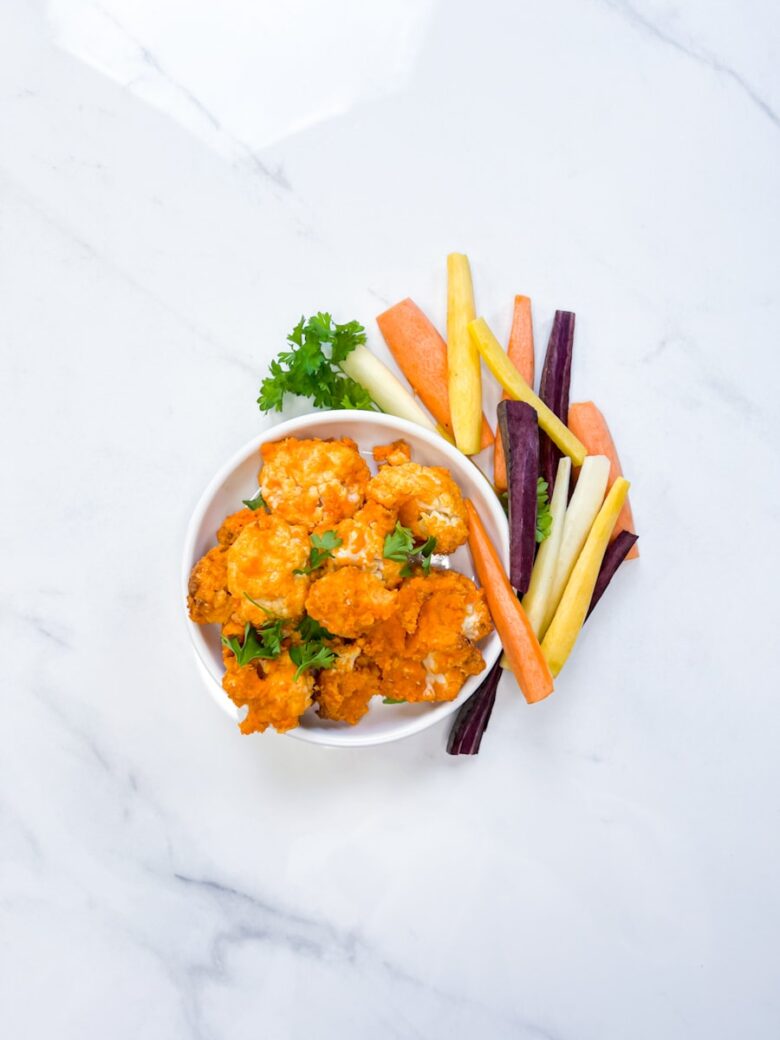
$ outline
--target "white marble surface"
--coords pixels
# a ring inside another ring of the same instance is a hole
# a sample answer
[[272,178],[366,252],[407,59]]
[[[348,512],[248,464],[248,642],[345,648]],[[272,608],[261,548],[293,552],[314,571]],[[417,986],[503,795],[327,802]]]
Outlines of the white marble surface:
[[[88,6],[117,18],[120,0],[97,5],[8,1],[0,6],[0,247],[3,641],[0,761],[0,1030],[5,1038],[148,1040],[339,1037],[587,1040],[776,1037],[780,1031],[778,838],[777,529],[780,504],[774,443],[778,372],[778,16],[776,4],[657,0],[403,5],[420,18],[394,63],[361,62],[347,76],[328,67],[375,30],[345,10],[273,37],[279,74],[268,93],[218,70],[252,69],[252,32],[213,33],[201,3],[182,27],[192,46],[171,50],[171,20],[182,7],[160,0],[136,41],[103,52]],[[444,255],[455,248],[472,255],[481,310],[504,336],[513,292],[533,295],[540,341],[557,306],[578,311],[574,397],[595,397],[610,417],[630,476],[643,553],[608,592],[550,701],[530,710],[507,681],[478,759],[447,758],[443,727],[396,746],[343,754],[280,738],[242,739],[202,690],[182,628],[176,576],[183,530],[197,494],[223,458],[263,426],[254,402],[259,374],[296,316],[317,306],[370,321],[383,304],[408,294],[442,318]],[[308,100],[334,78],[348,85],[318,113]],[[180,102],[186,95],[212,114],[212,133]]]

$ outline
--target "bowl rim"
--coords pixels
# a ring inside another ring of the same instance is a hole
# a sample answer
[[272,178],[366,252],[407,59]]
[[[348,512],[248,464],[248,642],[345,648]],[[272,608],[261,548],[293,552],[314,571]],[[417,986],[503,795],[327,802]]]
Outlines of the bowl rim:
[[[253,437],[227,459],[212,477],[199,497],[188,522],[184,539],[181,567],[181,587],[184,619],[200,674],[218,706],[235,720],[237,710],[211,672],[200,626],[190,620],[186,609],[189,576],[195,561],[195,546],[204,516],[217,492],[233,472],[259,450],[263,443],[289,436],[299,435],[314,423],[332,421],[348,427],[368,423],[397,435],[421,439],[446,459],[460,487],[465,465],[471,465],[470,477],[484,491],[495,525],[500,533],[500,542],[496,548],[506,567],[508,563],[509,539],[508,522],[494,489],[480,468],[439,433],[410,421],[381,412],[323,409],[296,416],[271,426]],[[375,746],[406,738],[422,731],[449,717],[466,699],[462,692],[450,702],[439,702],[436,710],[401,720],[387,733],[360,734],[358,725],[345,731],[307,729],[299,726],[282,735],[317,745],[343,748]],[[495,630],[482,649],[486,667],[480,675],[485,675],[501,655],[501,643]],[[350,740],[332,740],[333,732],[349,732]]]

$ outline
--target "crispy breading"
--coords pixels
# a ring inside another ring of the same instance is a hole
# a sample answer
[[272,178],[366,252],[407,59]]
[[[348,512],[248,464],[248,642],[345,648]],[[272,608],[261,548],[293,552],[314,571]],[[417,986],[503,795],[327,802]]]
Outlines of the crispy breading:
[[289,523],[304,525],[310,531],[321,525],[332,527],[342,519],[353,516],[363,504],[370,471],[358,451],[356,443],[347,437],[340,440],[299,439],[292,437],[280,441],[267,443],[260,448],[263,464],[259,476],[261,492],[271,511]]
[[428,577],[418,575],[404,581],[399,592],[396,611],[383,623],[374,627],[361,642],[364,655],[376,663],[382,674],[382,694],[393,698],[412,702],[452,700],[457,695],[469,675],[477,674],[485,667],[481,652],[472,644],[492,631],[492,623],[481,591],[466,576],[450,571],[432,571]]
[[385,587],[380,579],[372,574],[352,566],[345,566],[326,574],[312,584],[306,600],[306,612],[335,635],[354,639],[370,629],[376,622],[384,620],[393,612],[398,593]]
[[332,668],[319,672],[316,684],[317,688],[316,697],[320,717],[334,721],[339,721],[354,725],[367,713],[371,698],[379,692],[380,681],[378,668],[361,654],[360,645],[338,642],[332,645],[338,656]]
[[217,540],[220,546],[227,548],[232,544],[243,529],[247,525],[254,522],[260,514],[256,511],[248,508],[244,508],[232,514],[225,518],[217,533]]
[[199,624],[222,623],[229,617],[232,608],[230,594],[228,589],[227,558],[221,547],[217,546],[207,552],[194,566],[189,579],[188,592],[188,605],[189,615],[192,621]]
[[383,466],[369,482],[366,491],[366,497],[398,512],[399,519],[404,526],[409,527],[420,542],[432,536],[436,539],[436,553],[450,554],[467,540],[468,532],[465,507],[460,490],[448,470],[441,467],[426,467],[413,462],[406,462],[399,465]]
[[410,636],[408,652],[421,657],[431,650],[449,651],[463,648],[467,642],[477,642],[492,631],[492,623],[483,592],[470,579],[458,572],[447,570],[432,570],[428,577],[416,576],[405,582],[399,592],[398,613],[402,624]]
[[401,439],[386,445],[378,445],[373,450],[373,456],[377,465],[388,464],[392,466],[400,465],[411,460],[411,450],[408,443]]
[[312,703],[314,679],[308,672],[295,680],[296,667],[286,652],[274,660],[257,660],[239,668],[235,656],[225,648],[223,655],[226,670],[223,679],[223,687],[233,702],[240,707],[248,706],[247,715],[240,724],[241,733],[264,732],[270,724],[280,733],[297,727],[300,717]]
[[294,620],[302,616],[310,581],[309,576],[293,573],[295,569],[306,567],[310,546],[308,531],[302,526],[289,524],[276,515],[258,512],[254,523],[246,525],[226,553],[228,588],[236,600],[239,617],[261,628],[272,617]]

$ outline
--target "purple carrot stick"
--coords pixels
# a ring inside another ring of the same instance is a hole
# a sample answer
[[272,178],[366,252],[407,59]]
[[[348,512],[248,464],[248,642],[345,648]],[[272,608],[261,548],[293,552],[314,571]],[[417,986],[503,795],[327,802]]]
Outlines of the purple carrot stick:
[[[573,312],[557,310],[555,314],[543,366],[540,383],[539,396],[563,422],[567,424],[575,316]],[[556,471],[561,452],[545,433],[540,434],[540,474],[548,485],[548,496],[552,496]]]
[[527,403],[511,400],[503,400],[497,405],[498,425],[503,444],[506,460],[508,492],[510,541],[510,581],[520,597],[527,592],[530,582],[536,545],[537,493],[537,476],[539,468],[539,434],[536,411]]
[[599,601],[620,565],[638,538],[636,534],[626,531],[621,531],[609,545],[604,556],[599,572],[585,620],[588,618]]
[[497,687],[503,671],[499,659],[489,672],[477,690],[459,709],[450,733],[446,753],[453,755],[476,755],[479,751],[482,737],[487,728],[494,705]]

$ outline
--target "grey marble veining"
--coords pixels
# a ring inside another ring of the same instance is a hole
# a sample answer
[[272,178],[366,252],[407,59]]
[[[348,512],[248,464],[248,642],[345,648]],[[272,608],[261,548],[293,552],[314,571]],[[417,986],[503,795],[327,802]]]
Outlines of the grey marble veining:
[[[187,41],[175,30],[183,2],[55,0],[0,7],[0,312],[2,319],[0,434],[3,443],[0,749],[0,1033],[11,1040],[242,1040],[251,1038],[608,1040],[775,1039],[780,1028],[776,952],[780,922],[776,657],[778,483],[774,425],[780,371],[778,270],[776,6],[607,0],[540,5],[400,3],[394,17],[345,0],[332,26],[305,0],[316,41],[279,21],[263,37],[214,33],[214,8],[187,5]],[[184,528],[199,493],[224,458],[271,422],[255,406],[260,375],[298,315],[321,307],[366,322],[371,346],[387,358],[372,317],[407,294],[444,324],[444,255],[455,248],[471,255],[480,311],[505,339],[515,292],[532,295],[539,355],[557,306],[577,311],[572,399],[595,399],[609,417],[631,485],[642,558],[619,573],[547,702],[529,709],[506,678],[478,759],[448,759],[443,727],[388,747],[341,754],[279,737],[243,738],[212,705],[194,666],[182,621],[178,571]],[[249,75],[256,52],[289,71],[270,100],[262,76]],[[265,9],[229,0],[225,16],[253,26]],[[326,105],[310,103],[331,67]],[[338,65],[348,41],[354,66]]]

